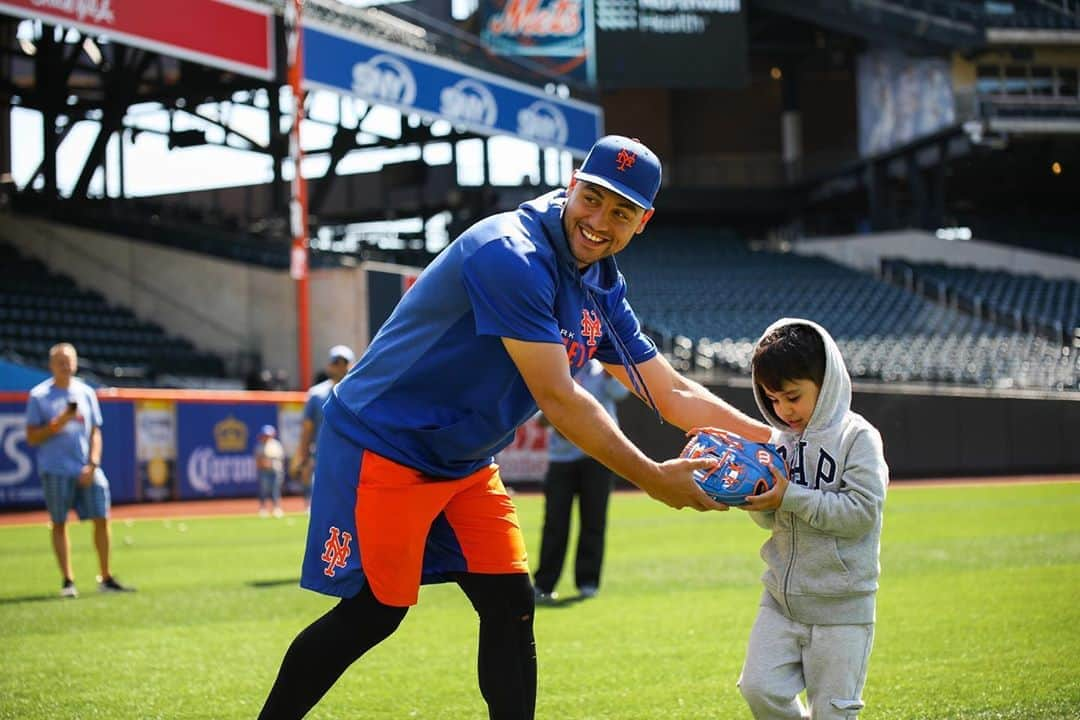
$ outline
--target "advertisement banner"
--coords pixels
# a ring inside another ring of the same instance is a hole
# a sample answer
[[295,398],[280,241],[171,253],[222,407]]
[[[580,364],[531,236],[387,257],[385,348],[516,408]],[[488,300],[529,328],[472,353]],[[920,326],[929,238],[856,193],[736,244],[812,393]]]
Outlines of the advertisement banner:
[[10,402],[0,402],[0,506],[44,506],[44,498],[40,482],[36,473],[34,450],[26,442],[26,427],[25,422],[26,400]]
[[[288,470],[299,445],[303,420],[304,403],[296,402],[284,402],[277,405],[277,423],[278,439],[282,444],[286,457],[285,466]],[[287,472],[284,489],[285,492],[298,494],[303,492],[302,483],[306,478],[293,478]]]
[[481,36],[493,53],[506,56],[526,56],[555,72],[583,83],[588,83],[594,80],[590,65],[591,56],[587,44],[591,3],[580,0],[481,0],[478,11],[480,15]]
[[541,481],[546,473],[549,461],[548,456],[548,431],[535,419],[531,419],[518,429],[513,443],[496,455],[495,460],[500,467],[500,475],[505,483],[528,481]]
[[101,395],[99,390],[99,402],[101,407],[103,422],[103,439],[102,468],[108,479],[113,503],[128,503],[136,501],[135,423],[133,402],[126,400],[118,401]]
[[[44,498],[39,477],[36,470],[36,450],[26,442],[26,392],[0,393],[0,508],[44,508]],[[117,503],[132,502],[135,498],[134,457],[132,440],[133,412],[131,403],[101,402],[103,425],[103,438],[102,469],[108,478],[112,500]]]
[[176,402],[169,400],[141,400],[134,403],[136,474],[136,500],[141,501],[160,501],[177,499],[179,495],[176,466],[177,455],[176,434]]
[[181,499],[221,497],[255,496],[259,487],[253,453],[256,436],[261,425],[277,423],[277,407],[273,404],[240,404],[228,402],[208,402],[204,403],[180,403],[177,408],[178,438],[179,494]]
[[[102,468],[108,478],[113,504],[232,497],[256,497],[258,484],[253,452],[256,437],[262,425],[274,425],[289,460],[295,453],[299,442],[305,395],[298,392],[235,392],[99,389],[103,423]],[[0,510],[44,509],[44,499],[36,467],[36,450],[26,443],[25,415],[27,392],[0,392]],[[547,468],[547,432],[534,420],[519,428],[514,442],[496,457],[506,483],[541,480]],[[285,486],[286,494],[303,492],[297,478]]]
[[546,147],[562,149],[583,157],[602,133],[603,115],[599,106],[546,93],[535,87],[481,71],[463,64],[384,43],[318,23],[306,22],[303,30],[305,86],[356,96],[370,102],[445,120],[456,126],[484,134],[508,134]]
[[68,27],[74,27],[91,36],[103,35],[117,42],[268,80],[274,77],[273,9],[270,5],[239,0],[100,0],[0,0],[0,12]]

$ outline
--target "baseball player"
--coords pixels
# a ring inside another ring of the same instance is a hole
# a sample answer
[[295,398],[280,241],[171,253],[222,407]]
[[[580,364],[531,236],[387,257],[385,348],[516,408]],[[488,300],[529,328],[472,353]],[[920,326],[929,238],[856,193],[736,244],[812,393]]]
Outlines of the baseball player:
[[702,459],[651,460],[628,440],[598,402],[572,379],[592,357],[670,422],[680,427],[723,426],[753,439],[767,440],[769,429],[675,372],[643,332],[626,298],[626,285],[612,257],[647,227],[661,178],[660,161],[646,145],[626,137],[608,136],[598,140],[566,189],[555,191],[476,223],[432,261],[374,338],[367,351],[327,400],[317,450],[315,483],[301,586],[343,599],[296,637],[286,654],[260,718],[303,717],[353,661],[394,632],[417,597],[421,583],[456,582],[480,615],[478,683],[492,720],[524,720],[534,717],[536,664],[533,624],[534,599],[521,529],[492,457],[513,440],[516,429],[539,409],[564,436],[618,474],[673,508],[725,509],[707,497],[691,476],[714,461]]

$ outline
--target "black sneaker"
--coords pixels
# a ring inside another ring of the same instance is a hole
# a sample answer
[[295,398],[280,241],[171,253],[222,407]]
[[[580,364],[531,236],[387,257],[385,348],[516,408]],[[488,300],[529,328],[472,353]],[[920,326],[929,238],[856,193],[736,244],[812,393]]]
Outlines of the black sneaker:
[[135,588],[129,586],[125,586],[118,582],[115,578],[111,576],[107,578],[99,581],[98,587],[99,591],[107,593],[112,592],[134,592]]
[[64,580],[59,595],[64,598],[78,598],[78,591],[73,580],[67,579]]

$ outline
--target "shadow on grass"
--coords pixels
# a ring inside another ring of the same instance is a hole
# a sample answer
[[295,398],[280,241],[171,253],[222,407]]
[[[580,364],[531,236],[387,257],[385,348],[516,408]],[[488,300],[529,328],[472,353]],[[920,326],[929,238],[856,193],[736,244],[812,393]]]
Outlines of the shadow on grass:
[[536,607],[538,611],[542,608],[564,609],[593,598],[588,597],[581,595],[573,595],[575,596],[562,597],[536,602]]
[[55,601],[71,601],[77,598],[72,598],[62,597],[57,594],[37,594],[2,598],[0,598],[0,605],[12,604],[30,602]]
[[286,579],[279,579],[252,581],[246,584],[254,588],[261,589],[278,587],[288,585],[299,586],[299,578],[288,578]]

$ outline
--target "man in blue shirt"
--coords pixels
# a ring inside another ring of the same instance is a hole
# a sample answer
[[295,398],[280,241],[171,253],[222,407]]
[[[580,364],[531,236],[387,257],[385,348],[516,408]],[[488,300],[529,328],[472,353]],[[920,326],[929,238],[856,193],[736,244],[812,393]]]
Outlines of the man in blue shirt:
[[480,615],[478,680],[491,720],[532,720],[535,706],[536,662],[533,623],[534,600],[523,539],[515,509],[492,457],[511,442],[518,426],[540,410],[572,443],[658,500],[674,508],[721,509],[693,480],[693,471],[713,464],[706,459],[653,461],[629,441],[599,403],[573,380],[592,357],[663,417],[680,427],[722,426],[755,440],[768,440],[769,429],[678,374],[641,331],[613,256],[646,228],[661,181],[660,161],[645,145],[628,137],[608,136],[598,140],[568,186],[488,218],[467,229],[427,267],[384,324],[361,359],[328,398],[318,446],[316,475],[301,586],[343,599],[292,641],[260,718],[302,718],[354,660],[394,632],[417,596],[420,583],[456,582]]
[[80,520],[93,519],[94,541],[100,567],[99,590],[106,592],[130,591],[112,576],[110,565],[110,531],[108,521],[110,498],[108,482],[100,466],[102,450],[102,417],[96,395],[91,388],[75,376],[78,360],[75,348],[70,343],[60,343],[50,348],[49,365],[52,376],[30,390],[26,415],[28,444],[37,448],[37,466],[52,524],[52,544],[63,578],[60,596],[73,598],[78,596],[71,564],[67,517],[73,507]]
[[343,345],[336,345],[329,349],[328,360],[325,371],[328,378],[309,388],[304,408],[301,434],[296,453],[291,461],[290,474],[295,478],[299,478],[304,489],[305,504],[309,507],[312,488],[313,461],[315,454],[315,444],[323,418],[323,407],[333,388],[344,376],[355,360],[355,355],[350,347]]

